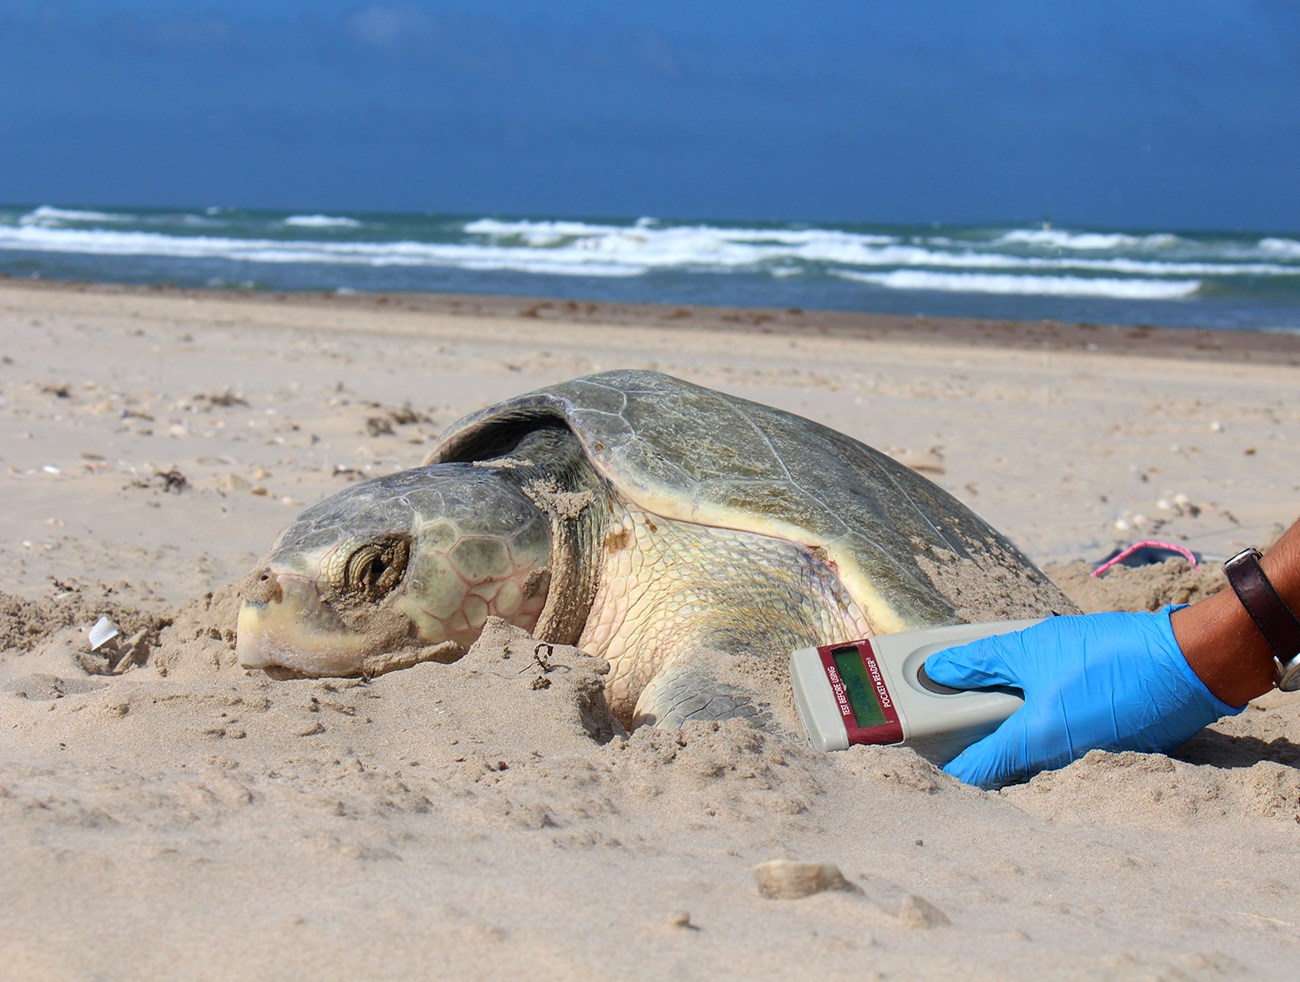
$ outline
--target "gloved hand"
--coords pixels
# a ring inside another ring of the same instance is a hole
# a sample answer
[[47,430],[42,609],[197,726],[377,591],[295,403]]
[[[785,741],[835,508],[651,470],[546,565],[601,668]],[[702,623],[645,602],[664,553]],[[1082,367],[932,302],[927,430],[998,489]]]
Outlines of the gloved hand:
[[1108,613],[1050,618],[1024,631],[984,639],[936,653],[927,659],[924,670],[934,682],[960,689],[1005,685],[1022,691],[1026,704],[991,734],[948,763],[943,770],[965,782],[990,790],[1026,779],[1041,770],[1062,767],[1093,749],[1169,752],[1216,719],[1242,711],[1217,699],[1188,665],[1174,637],[1169,617],[1175,606],[1153,613]]

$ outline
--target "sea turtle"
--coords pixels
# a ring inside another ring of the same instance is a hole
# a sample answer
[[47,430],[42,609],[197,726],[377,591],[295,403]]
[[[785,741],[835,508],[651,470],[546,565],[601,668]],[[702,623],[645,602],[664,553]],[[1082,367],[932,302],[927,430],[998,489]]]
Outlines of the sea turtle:
[[494,614],[547,641],[574,644],[610,662],[606,693],[611,710],[629,726],[760,714],[741,672],[719,672],[718,655],[776,674],[792,648],[932,625],[1074,611],[1072,603],[1001,534],[932,482],[876,450],[808,419],[654,372],[622,370],[581,377],[492,406],[455,423],[443,434],[420,467],[357,484],[310,508],[288,527],[244,586],[236,649],[241,664],[309,675],[369,674],[426,660],[455,661]]

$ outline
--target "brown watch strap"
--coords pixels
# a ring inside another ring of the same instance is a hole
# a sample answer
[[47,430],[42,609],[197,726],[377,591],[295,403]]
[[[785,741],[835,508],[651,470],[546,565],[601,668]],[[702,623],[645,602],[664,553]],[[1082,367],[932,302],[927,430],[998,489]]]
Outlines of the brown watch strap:
[[1276,592],[1260,566],[1258,550],[1249,549],[1229,559],[1223,567],[1226,576],[1235,593],[1278,659],[1279,664],[1283,665],[1300,653],[1300,621]]

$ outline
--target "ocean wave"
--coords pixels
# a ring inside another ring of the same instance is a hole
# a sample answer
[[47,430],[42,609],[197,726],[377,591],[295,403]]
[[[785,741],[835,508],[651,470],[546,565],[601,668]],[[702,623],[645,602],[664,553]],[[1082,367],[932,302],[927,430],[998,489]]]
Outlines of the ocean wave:
[[1147,259],[1013,256],[967,249],[960,251],[945,251],[915,246],[890,246],[871,248],[820,245],[799,250],[798,258],[853,266],[933,267],[963,269],[1080,271],[1160,277],[1300,276],[1300,268],[1274,263],[1229,263],[1164,261]]
[[1169,300],[1190,297],[1200,288],[1200,282],[1195,280],[1131,280],[1053,276],[959,273],[940,273],[916,270],[897,270],[888,273],[870,274],[836,270],[835,275],[841,278],[899,290],[987,293],[1009,295],[1067,296],[1136,300]]
[[630,230],[626,227],[611,225],[600,225],[577,221],[511,221],[483,218],[465,223],[463,230],[466,234],[485,236],[495,239],[511,238],[520,240],[529,246],[541,248],[559,244],[567,240],[624,233]]
[[[304,229],[302,236],[285,240],[225,235],[168,234],[161,231],[102,228],[72,228],[39,224],[0,225],[0,249],[97,255],[141,255],[250,262],[387,266],[419,266],[530,272],[552,275],[636,276],[651,272],[749,272],[782,278],[797,274],[853,273],[879,270],[901,284],[907,277],[984,276],[988,292],[1015,292],[1014,284],[1035,280],[1080,296],[1108,290],[1104,283],[1135,283],[1134,292],[1105,294],[1135,297],[1151,292],[1146,283],[1167,283],[1160,296],[1183,295],[1206,278],[1221,280],[1247,276],[1300,278],[1300,267],[1282,262],[1191,262],[1117,256],[1016,256],[970,248],[948,249],[901,243],[893,236],[814,228],[729,228],[707,225],[658,225],[647,219],[630,226],[587,222],[474,220],[463,227],[471,232],[464,241],[338,241],[323,223],[360,220],[306,215],[259,220],[261,228],[295,222]],[[325,234],[313,239],[309,230],[319,226]],[[1273,249],[1278,259],[1285,259],[1284,247]],[[186,216],[202,223],[215,220]]]
[[1050,248],[1089,251],[1150,250],[1168,249],[1181,244],[1183,239],[1171,233],[1157,233],[1139,236],[1121,233],[1082,232],[1052,229],[1018,229],[1007,232],[993,241],[993,245],[1021,244]]
[[587,235],[611,233],[651,227],[654,223],[653,219],[643,218],[630,225],[621,225],[587,222],[575,220],[505,220],[490,218],[480,218],[464,223],[463,230],[466,234],[505,237],[526,237],[533,234],[570,238]]
[[283,264],[289,263],[382,266],[422,266],[482,270],[512,270],[546,275],[633,276],[649,271],[645,264],[620,262],[585,250],[555,250],[526,252],[516,249],[494,249],[476,245],[423,243],[412,241],[385,243],[338,243],[194,236],[172,236],[146,232],[116,232],[27,228],[0,228],[0,249],[103,255],[147,255],[189,259],[208,259]]
[[309,215],[295,215],[284,218],[282,225],[290,227],[321,228],[358,228],[363,226],[362,221],[347,217],[339,217],[320,214],[313,214]]
[[778,222],[419,214],[223,208],[62,207],[19,203],[0,208],[0,272],[13,276],[90,278],[111,282],[169,282],[237,289],[453,290],[577,295],[609,299],[968,314],[1027,318],[1072,316],[1117,323],[1144,323],[1158,318],[1186,325],[1292,329],[1300,322],[1300,236],[1291,231],[1146,233],[1123,230],[922,224],[782,223]]
[[1267,253],[1287,258],[1300,259],[1300,241],[1288,238],[1274,237],[1270,237],[1259,240],[1258,248]]
[[798,246],[821,245],[875,246],[900,242],[897,236],[874,233],[861,233],[819,228],[755,228],[702,225],[663,225],[654,219],[642,218],[632,225],[601,224],[573,221],[503,220],[485,218],[467,222],[463,227],[464,233],[495,238],[515,238],[535,247],[545,247],[571,240],[582,241],[585,248],[617,248],[640,244],[651,246],[659,242],[669,242],[678,246],[691,245],[694,251],[703,254],[716,250],[718,244],[767,246],[780,245]]
[[47,205],[42,205],[19,217],[20,226],[51,226],[69,222],[83,223],[90,222],[99,222],[118,223],[130,221],[130,216],[87,210],[65,209]]
[[[1157,277],[1300,276],[1299,268],[1278,263],[1222,262],[1124,257],[1052,256],[1013,255],[981,249],[969,241],[939,237],[906,244],[898,236],[827,229],[731,228],[706,225],[664,225],[649,228],[644,219],[635,226],[581,222],[480,219],[464,224],[466,234],[488,237],[493,243],[540,249],[572,248],[618,256],[657,268],[679,267],[734,268],[767,266],[770,271],[797,262],[857,267],[921,267],[974,270],[1079,271]],[[1107,236],[1112,244],[1122,239],[1151,245],[1157,240],[1177,240],[1177,236],[1113,236]],[[1025,236],[1043,233],[1025,231]]]

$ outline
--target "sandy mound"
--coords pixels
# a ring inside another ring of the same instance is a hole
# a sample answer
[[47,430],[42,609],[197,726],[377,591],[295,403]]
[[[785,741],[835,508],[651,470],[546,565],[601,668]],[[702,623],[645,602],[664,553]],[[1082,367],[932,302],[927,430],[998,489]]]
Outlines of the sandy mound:
[[1217,564],[1203,564],[1194,567],[1180,558],[1138,568],[1114,567],[1099,577],[1092,576],[1093,565],[1085,562],[1051,565],[1045,571],[1084,612],[1093,612],[1117,610],[1136,611],[1155,611],[1166,605],[1191,603],[1217,592],[1227,585]]
[[[531,976],[641,975],[689,965],[691,973],[740,971],[770,977],[796,937],[821,939],[804,957],[811,971],[846,974],[867,959],[881,970],[957,975],[972,956],[1024,972],[1057,970],[1066,951],[1084,974],[1159,975],[1237,964],[1222,949],[1195,942],[1193,924],[1216,919],[1222,855],[1208,843],[1250,837],[1259,847],[1294,836],[1299,796],[1296,701],[1277,695],[1192,741],[1180,758],[1100,753],[995,796],[965,788],[907,749],[867,748],[821,756],[796,739],[734,722],[628,734],[610,717],[601,692],[606,664],[495,621],[464,659],[363,680],[275,680],[239,669],[233,659],[233,586],[162,613],[139,612],[83,588],[40,602],[7,600],[0,676],[10,749],[0,801],[8,841],[0,872],[23,902],[0,920],[0,936],[22,974],[83,974],[107,963],[162,974],[181,956],[196,974],[207,957],[227,975],[362,974],[525,971]],[[775,859],[828,864],[842,885],[795,902],[762,895],[754,868]],[[150,640],[136,661],[116,673],[87,651],[86,628],[102,612]],[[1153,606],[1186,589],[1186,574],[1151,568],[1094,583]],[[1120,957],[1096,941],[1128,937],[1135,909],[1164,911],[1167,940]],[[51,921],[89,926],[82,943],[52,950],[36,941]],[[1242,941],[1268,925],[1247,912],[1229,918]],[[350,943],[360,929],[387,939],[379,948]],[[143,917],[152,925],[147,947],[131,940]]]

